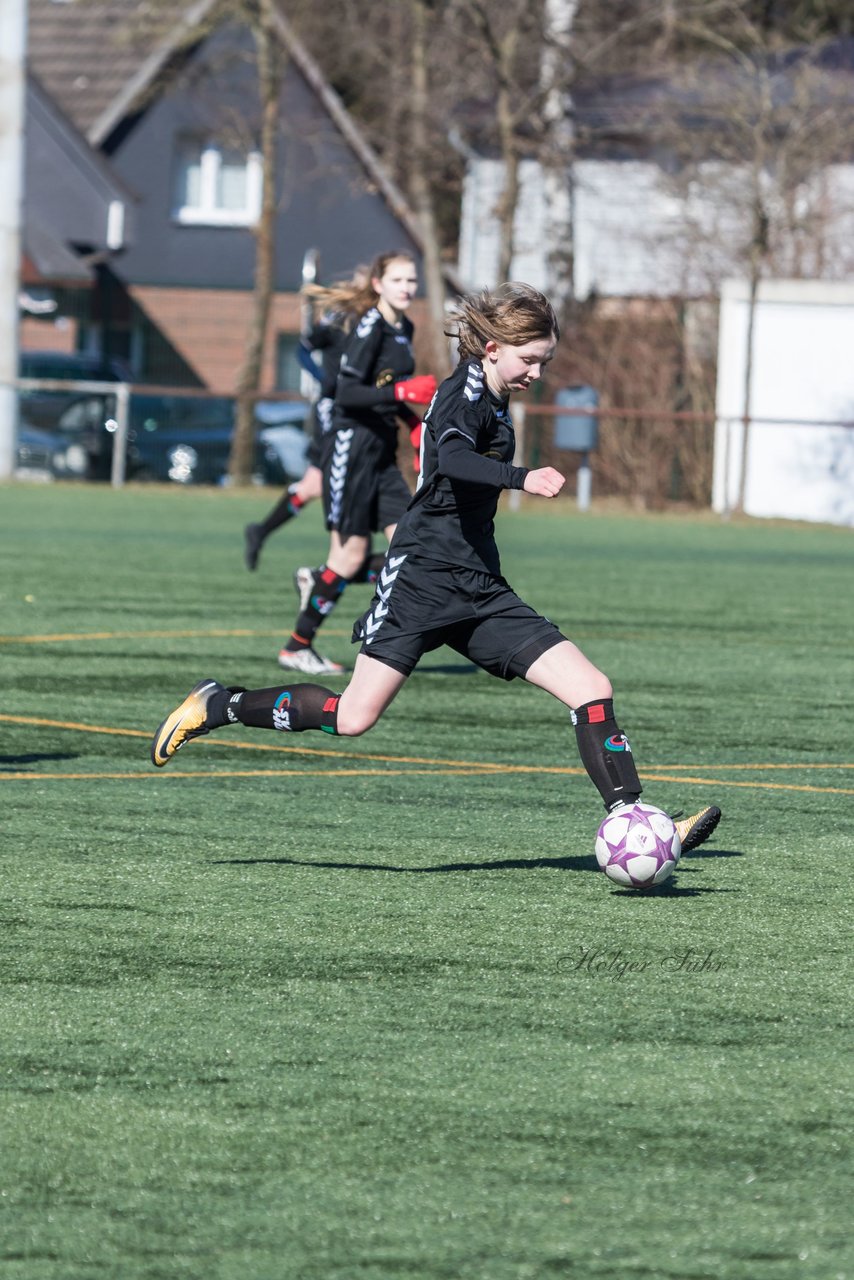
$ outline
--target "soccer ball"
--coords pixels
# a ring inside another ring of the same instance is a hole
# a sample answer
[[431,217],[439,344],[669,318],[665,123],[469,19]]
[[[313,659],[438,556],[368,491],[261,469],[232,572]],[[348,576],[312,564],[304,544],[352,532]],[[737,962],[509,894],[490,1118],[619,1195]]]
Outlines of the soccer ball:
[[662,883],[672,874],[680,858],[681,842],[674,823],[669,816],[659,809],[638,801],[632,805],[621,807],[607,815],[599,827],[595,847],[597,861],[607,876],[621,886],[639,889],[649,888]]

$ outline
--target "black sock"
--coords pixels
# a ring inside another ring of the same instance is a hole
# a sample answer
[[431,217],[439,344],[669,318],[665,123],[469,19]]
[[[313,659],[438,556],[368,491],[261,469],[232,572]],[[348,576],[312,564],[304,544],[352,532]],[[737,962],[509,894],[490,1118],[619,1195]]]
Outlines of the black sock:
[[331,613],[347,584],[347,580],[325,566],[314,571],[314,584],[308,605],[298,617],[292,637],[284,647],[290,651],[295,651],[311,645],[317,631],[325,618]]
[[273,509],[258,526],[264,538],[299,513],[303,504],[296,497],[289,488]]
[[213,729],[235,722],[236,718],[229,710],[229,705],[234,699],[234,695],[242,694],[246,691],[244,687],[234,686],[223,688],[218,692],[213,693],[207,702],[205,718],[207,727]]
[[614,718],[613,703],[610,698],[584,704],[571,713],[582,762],[608,810],[621,803],[632,803],[638,799],[642,791],[628,740],[619,728]]
[[337,734],[337,709],[340,696],[321,686],[298,682],[289,688],[282,686],[236,693],[231,697],[227,707],[228,718],[249,726],[294,732],[319,729],[333,734]]

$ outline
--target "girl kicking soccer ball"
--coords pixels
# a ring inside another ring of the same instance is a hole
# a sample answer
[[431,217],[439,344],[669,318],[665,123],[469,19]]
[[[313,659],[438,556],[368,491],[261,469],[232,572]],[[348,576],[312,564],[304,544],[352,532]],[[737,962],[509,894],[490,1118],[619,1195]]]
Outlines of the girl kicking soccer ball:
[[[493,522],[502,489],[512,488],[551,500],[561,491],[566,478],[551,466],[531,470],[513,465],[515,438],[508,406],[509,395],[526,391],[542,374],[554,354],[560,330],[549,300],[527,284],[513,283],[463,299],[457,307],[452,331],[458,340],[460,361],[454,373],[441,384],[423,421],[419,485],[393,536],[370,608],[355,624],[354,638],[361,646],[350,681],[340,695],[313,683],[283,684],[260,690],[228,688],[211,679],[200,681],[159,726],[151,748],[152,763],[162,768],[187,741],[231,723],[290,732],[317,730],[340,736],[360,736],[374,725],[393,700],[423,655],[445,644],[497,678],[520,677],[550,693],[569,709],[582,762],[608,810],[637,801],[642,790],[628,741],[615,719],[610,681],[558,628],[518,597],[502,575]],[[718,806],[708,806],[677,824],[684,852],[706,840],[721,819]]]

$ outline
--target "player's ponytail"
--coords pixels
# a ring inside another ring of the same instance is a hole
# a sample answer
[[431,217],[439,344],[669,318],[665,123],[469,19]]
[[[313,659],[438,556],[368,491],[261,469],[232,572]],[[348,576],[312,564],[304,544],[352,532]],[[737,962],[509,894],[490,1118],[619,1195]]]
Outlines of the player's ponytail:
[[512,346],[522,346],[530,342],[546,338],[559,339],[559,325],[552,305],[544,295],[529,285],[519,282],[508,282],[492,290],[484,290],[461,299],[452,312],[451,324],[446,334],[457,339],[460,359],[467,359],[484,356],[487,341],[493,341]]
[[414,259],[410,251],[403,249],[380,253],[370,265],[356,267],[351,278],[326,287],[314,285],[305,286],[302,293],[322,310],[345,315],[352,320],[363,315],[377,304],[378,295],[372,284],[374,279],[382,279],[390,263],[399,260],[414,263]]

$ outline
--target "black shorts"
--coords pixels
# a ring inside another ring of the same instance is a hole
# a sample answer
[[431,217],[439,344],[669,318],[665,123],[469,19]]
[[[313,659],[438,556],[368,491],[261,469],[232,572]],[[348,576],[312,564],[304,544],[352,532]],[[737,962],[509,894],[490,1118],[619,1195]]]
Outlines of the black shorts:
[[328,451],[324,464],[324,502],[327,527],[336,530],[343,541],[350,536],[365,536],[396,524],[409,504],[411,493],[396,463],[396,438],[386,439],[378,433],[359,426],[349,426],[330,433]]
[[313,423],[312,437],[305,453],[308,464],[322,469],[328,450],[331,436],[333,401],[332,397],[320,397],[312,407],[310,419]]
[[426,563],[411,555],[395,556],[392,546],[380,576],[370,608],[354,625],[353,643],[361,642],[361,652],[409,676],[423,654],[445,644],[492,675],[508,680],[524,676],[539,656],[565,639],[557,627],[520,599],[505,580],[490,573]]

